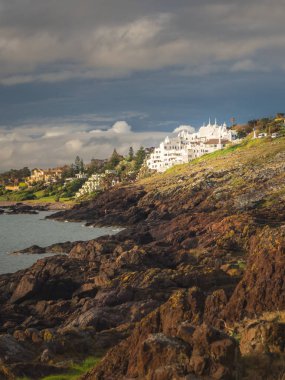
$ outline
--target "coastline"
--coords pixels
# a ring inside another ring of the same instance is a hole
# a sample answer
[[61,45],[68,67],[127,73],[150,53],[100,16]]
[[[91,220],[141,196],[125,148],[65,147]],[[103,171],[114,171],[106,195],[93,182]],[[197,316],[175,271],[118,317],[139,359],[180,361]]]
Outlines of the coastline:
[[14,201],[0,201],[0,208],[5,208],[13,206],[20,205],[18,204],[27,205],[32,207],[35,209],[44,207],[47,210],[54,211],[67,210],[71,209],[74,205],[74,203],[60,202],[41,202],[36,201],[32,200],[34,201],[18,201],[20,202]]
[[[136,378],[152,377],[164,379],[193,377],[232,380],[245,373],[244,379],[278,379],[284,352],[284,315],[285,221],[284,193],[280,189],[280,183],[284,176],[284,162],[285,140],[251,144],[218,156],[210,156],[191,165],[182,165],[166,173],[142,180],[129,186],[109,189],[88,202],[83,202],[70,209],[55,213],[51,218],[60,221],[82,221],[89,226],[110,225],[125,226],[124,230],[115,235],[106,235],[72,245],[66,255],[55,255],[41,259],[28,269],[0,276],[0,352],[7,353],[0,374],[12,373],[11,379],[26,376],[34,380],[40,379],[44,370],[46,375],[69,370],[65,363],[71,360],[78,362],[89,356],[103,358],[98,365],[84,376],[82,380]],[[10,347],[18,348],[15,355]],[[29,247],[30,253],[37,248]]]

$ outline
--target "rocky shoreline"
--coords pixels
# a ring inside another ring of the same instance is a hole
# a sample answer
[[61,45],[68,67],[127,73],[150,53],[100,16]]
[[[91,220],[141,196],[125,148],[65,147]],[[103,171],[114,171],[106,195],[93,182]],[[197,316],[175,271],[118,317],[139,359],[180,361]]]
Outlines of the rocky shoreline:
[[82,242],[80,241],[74,242],[66,241],[68,242],[61,243],[57,243],[50,245],[46,247],[42,247],[37,245],[33,245],[29,247],[10,253],[11,255],[32,254],[43,254],[47,253],[60,254],[66,254],[70,252],[73,247]]
[[79,242],[67,248],[67,255],[57,255],[40,260],[31,267],[13,274],[0,276],[0,358],[0,378],[9,379],[26,376],[36,380],[49,373],[58,373],[67,369],[69,360],[79,361],[90,355],[104,358],[96,368],[83,376],[83,380],[150,379],[156,380],[187,379],[217,379],[224,380],[247,379],[274,380],[284,372],[285,322],[285,288],[285,209],[282,189],[285,183],[284,142],[271,143],[265,152],[255,148],[189,166],[177,171],[140,182],[132,186],[113,189],[100,195],[92,201],[52,215],[58,220],[83,221],[95,226],[128,226],[115,236],[105,236],[86,242]]
[[23,201],[19,202],[9,201],[0,201],[0,208],[1,212],[5,212],[7,210],[11,210],[11,212],[16,213],[29,213],[32,211],[53,211],[66,210],[71,209],[73,205],[68,203],[58,202],[49,203],[51,202],[45,202]]

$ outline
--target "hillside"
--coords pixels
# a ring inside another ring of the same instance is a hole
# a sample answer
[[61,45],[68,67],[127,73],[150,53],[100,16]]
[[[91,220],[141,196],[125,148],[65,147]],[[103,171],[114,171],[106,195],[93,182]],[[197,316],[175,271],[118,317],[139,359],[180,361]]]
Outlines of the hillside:
[[162,174],[158,174],[125,187],[115,188],[98,196],[92,201],[75,206],[72,210],[57,213],[55,217],[60,220],[83,220],[92,225],[106,225],[125,226],[125,230],[112,237],[103,237],[73,246],[67,256],[55,256],[40,260],[30,268],[11,275],[0,275],[0,354],[7,353],[0,367],[3,378],[10,379],[21,376],[38,379],[47,374],[66,370],[68,360],[81,360],[90,355],[103,358],[99,365],[81,378],[85,380],[148,379],[156,380],[185,379],[282,379],[285,373],[285,202],[285,138],[246,140],[241,144],[200,158],[186,165],[177,166]]

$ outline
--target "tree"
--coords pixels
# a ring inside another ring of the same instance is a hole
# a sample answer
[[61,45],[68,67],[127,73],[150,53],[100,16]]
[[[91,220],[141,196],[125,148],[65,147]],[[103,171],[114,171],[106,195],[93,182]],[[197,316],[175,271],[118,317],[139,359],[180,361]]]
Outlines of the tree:
[[128,157],[128,161],[132,161],[134,158],[134,151],[132,145],[129,149]]
[[138,171],[141,167],[145,159],[146,155],[145,149],[141,146],[137,152],[136,151],[135,160],[135,170]]
[[84,164],[83,159],[78,156],[77,155],[75,159],[74,168],[76,173],[79,173],[84,171]]
[[106,168],[111,170],[116,168],[116,167],[123,158],[122,156],[117,153],[116,149],[115,148],[106,166]]
[[103,173],[104,171],[104,167],[106,163],[106,160],[99,159],[95,159],[93,158],[88,166],[87,172],[89,176],[95,173]]
[[2,173],[0,173],[0,182],[5,184],[10,183],[24,182],[26,178],[30,176],[31,173],[29,168],[27,167],[25,167],[21,169],[12,169],[6,172]]
[[63,170],[62,177],[63,181],[66,178],[70,178],[74,177],[75,173],[76,173],[75,166],[76,165],[72,164],[69,166],[65,166]]
[[254,128],[256,125],[258,121],[259,120],[254,119],[253,120],[249,120],[248,123],[248,124],[250,128]]

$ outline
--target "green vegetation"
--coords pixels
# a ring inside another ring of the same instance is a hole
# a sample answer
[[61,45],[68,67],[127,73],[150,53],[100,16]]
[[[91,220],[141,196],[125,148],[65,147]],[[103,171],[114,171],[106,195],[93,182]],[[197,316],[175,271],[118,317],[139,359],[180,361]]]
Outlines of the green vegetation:
[[238,137],[241,138],[245,137],[251,133],[255,130],[257,134],[260,133],[266,133],[270,135],[272,133],[277,133],[281,135],[285,135],[285,117],[284,113],[277,113],[275,117],[265,117],[258,119],[250,120],[247,124],[239,125],[234,125],[233,127],[238,133]]
[[99,363],[100,359],[91,357],[86,359],[83,363],[79,364],[73,364],[70,369],[70,370],[67,374],[53,375],[45,377],[41,380],[74,380],[78,379],[78,377],[82,375],[92,368],[93,368]]
[[[285,150],[285,137],[281,137],[274,139],[269,138],[253,139],[249,136],[238,144],[229,146],[225,149],[208,154],[198,158],[186,164],[178,165],[172,167],[165,172],[152,174],[150,178],[144,178],[139,181],[144,186],[151,187],[158,197],[169,196],[169,192],[179,192],[183,182],[183,189],[189,188],[190,192],[192,187],[199,180],[203,182],[205,179],[205,173],[212,173],[222,170],[229,170],[229,175],[231,175],[231,185],[230,191],[242,191],[243,185],[248,185],[251,177],[250,172],[255,170],[256,166],[264,165],[264,160],[273,160],[277,153],[283,154]],[[285,196],[283,196],[283,187],[278,189],[274,194],[271,192],[267,199],[271,204],[278,202],[281,195],[284,202]],[[245,165],[248,169],[248,178],[235,175],[237,168]]]
[[[79,364],[72,364],[70,368],[67,372],[66,374],[51,375],[43,378],[40,380],[77,380],[80,376],[84,374],[89,370],[93,368],[100,362],[100,358],[93,357],[89,357]],[[16,380],[30,380],[29,378],[25,377],[23,378],[19,378]]]
[[32,200],[36,199],[36,197],[33,193],[32,191],[26,190],[22,190],[18,191],[14,191],[16,192],[8,191],[3,192],[1,196],[0,195],[0,200],[7,201],[14,201],[19,202],[25,200]]
[[31,173],[29,168],[27,167],[25,167],[21,169],[12,169],[8,171],[1,173],[0,174],[0,184],[8,184],[12,185],[17,184],[20,182],[24,181],[26,177],[30,176]]
[[[126,157],[119,154],[115,148],[109,159],[102,160],[93,158],[89,164],[84,164],[83,159],[77,156],[72,164],[64,166],[62,169],[62,177],[48,182],[43,181],[28,184],[27,179],[31,174],[30,170],[27,167],[20,170],[13,170],[0,174],[0,201],[15,201],[13,202],[29,201],[46,203],[61,202],[66,202],[74,200],[75,195],[82,186],[88,177],[96,173],[103,173],[107,170],[115,171],[106,178],[106,187],[109,187],[113,179],[122,183],[128,183],[135,180],[141,168],[147,153],[142,146],[136,153],[131,146]],[[85,174],[85,178],[76,178],[76,174]],[[12,187],[6,189],[5,186]],[[86,198],[91,198],[89,194]]]
[[[228,156],[235,152],[238,156],[239,155],[246,151],[250,152],[249,148],[256,148],[264,146],[264,154],[270,155],[274,154],[275,150],[268,150],[268,143],[272,144],[272,148],[283,149],[284,137],[278,138],[280,139],[272,140],[271,138],[255,139],[249,137],[244,139],[241,143],[237,144],[233,144],[222,150],[219,150],[212,153],[206,154],[193,160],[188,164],[183,164],[174,166],[167,170],[164,174],[179,174],[183,171],[190,165],[192,166],[197,164],[211,161],[212,164],[216,159]],[[233,158],[237,156],[232,155]],[[227,163],[224,164],[227,165]]]
[[240,260],[237,261],[237,264],[240,269],[244,270],[246,267],[246,262],[245,261],[240,259]]

